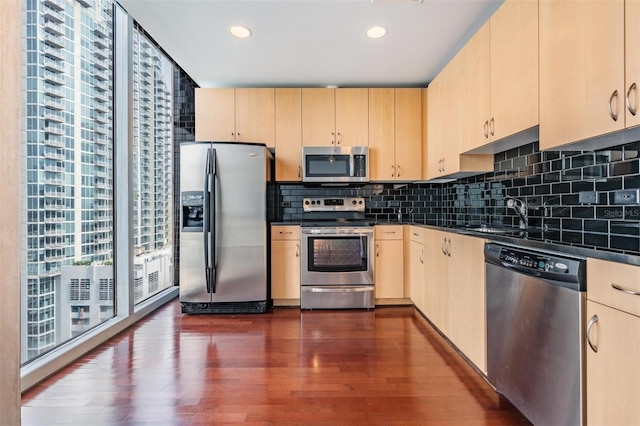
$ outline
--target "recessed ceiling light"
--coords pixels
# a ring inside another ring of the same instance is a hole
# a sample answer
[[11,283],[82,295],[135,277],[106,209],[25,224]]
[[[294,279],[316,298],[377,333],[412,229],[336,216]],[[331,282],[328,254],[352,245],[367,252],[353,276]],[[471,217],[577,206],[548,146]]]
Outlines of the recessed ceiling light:
[[235,37],[237,38],[241,38],[241,39],[250,37],[252,34],[251,30],[247,27],[238,25],[239,26],[232,26],[229,30],[230,34]]
[[366,32],[367,37],[373,39],[377,39],[383,37],[387,34],[387,30],[385,27],[379,26],[374,26],[367,30],[367,34]]

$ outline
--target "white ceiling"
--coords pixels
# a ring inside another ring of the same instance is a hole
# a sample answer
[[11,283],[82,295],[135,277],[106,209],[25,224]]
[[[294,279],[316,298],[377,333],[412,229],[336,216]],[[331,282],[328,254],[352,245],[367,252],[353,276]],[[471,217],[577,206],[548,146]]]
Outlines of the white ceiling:
[[[415,0],[137,0],[118,0],[124,8],[201,87],[323,87],[327,86],[350,87],[411,87],[426,86],[460,48],[500,5],[503,0],[425,0],[421,3]],[[228,32],[229,27],[238,24],[249,26],[253,33],[252,38],[241,40],[232,38]],[[374,24],[388,28],[388,36],[377,40],[367,39],[365,31]]]

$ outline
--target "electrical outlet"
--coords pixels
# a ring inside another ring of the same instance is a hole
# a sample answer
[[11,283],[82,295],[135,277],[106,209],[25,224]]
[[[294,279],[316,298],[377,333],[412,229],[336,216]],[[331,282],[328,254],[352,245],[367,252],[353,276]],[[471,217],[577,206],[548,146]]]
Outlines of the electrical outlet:
[[638,204],[640,197],[640,189],[632,189],[630,190],[620,190],[614,191],[614,204]]
[[598,202],[598,192],[596,191],[581,191],[578,193],[579,197],[579,203],[584,204],[597,204]]

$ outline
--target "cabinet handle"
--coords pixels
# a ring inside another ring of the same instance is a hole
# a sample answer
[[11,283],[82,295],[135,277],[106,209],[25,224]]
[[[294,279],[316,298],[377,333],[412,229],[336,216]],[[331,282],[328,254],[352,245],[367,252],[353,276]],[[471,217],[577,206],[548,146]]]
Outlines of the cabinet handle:
[[445,169],[445,158],[443,158],[442,161],[442,170],[444,173]]
[[489,133],[488,129],[489,125],[488,119],[484,124],[483,127],[485,139],[489,137]]
[[443,238],[443,241],[441,246],[441,250],[445,256],[446,254],[447,256],[446,247],[445,249],[447,239],[445,238]]
[[337,144],[340,145],[341,141],[341,134],[339,131],[337,134]]
[[489,123],[489,127],[490,135],[493,136],[494,136],[494,121],[495,121],[493,117],[492,117]]
[[301,167],[299,164],[298,169],[298,178],[301,178]]
[[280,234],[292,234],[292,231],[279,231]]
[[628,90],[626,94],[626,101],[627,107],[630,113],[634,116],[636,115],[637,111],[637,109],[631,106],[630,97],[631,92],[636,90],[637,86],[635,82],[633,83],[632,83]]
[[446,252],[447,256],[450,257],[451,257],[451,239],[448,239],[447,247]]
[[400,177],[401,175],[401,168],[398,164],[397,169],[397,177]]
[[300,253],[300,245],[298,244],[296,244],[296,255],[294,256],[299,257]]
[[633,290],[626,289],[619,285],[614,283],[612,283],[611,286],[615,289],[624,293],[625,293],[636,296],[640,296],[640,292],[637,292]]
[[392,168],[392,172],[391,177],[395,177],[395,166],[393,165],[390,167]]
[[598,317],[597,315],[593,315],[589,322],[587,326],[586,335],[586,339],[588,344],[594,352],[595,353],[599,352],[597,346],[593,345],[593,344],[590,339],[590,332],[593,325],[597,322],[598,322]]
[[336,138],[335,137],[335,133],[333,132],[331,132],[331,144],[334,145],[335,145]]
[[614,98],[617,98],[618,94],[617,88],[612,94],[609,100],[609,113],[611,117],[614,121],[617,121],[618,117],[616,113],[613,112],[612,105]]
[[420,254],[420,261],[423,265],[424,263],[424,249],[421,249]]
[[379,257],[379,253],[380,247],[379,249],[379,244],[376,244],[376,257]]

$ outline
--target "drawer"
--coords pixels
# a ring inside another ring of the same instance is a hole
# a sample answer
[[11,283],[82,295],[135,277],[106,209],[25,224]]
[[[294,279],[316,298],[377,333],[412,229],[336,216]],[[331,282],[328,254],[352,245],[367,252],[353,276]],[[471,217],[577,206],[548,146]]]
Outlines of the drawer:
[[640,267],[632,265],[591,258],[587,258],[587,297],[588,299],[623,311],[635,315],[640,316]]
[[409,237],[411,241],[413,241],[417,242],[421,244],[425,244],[427,230],[424,228],[419,227],[415,226],[409,226],[408,229]]
[[279,226],[281,225],[276,225],[271,227],[271,240],[300,240],[300,226],[294,225],[287,225]]
[[375,237],[376,240],[403,240],[403,225],[377,225],[374,227]]

